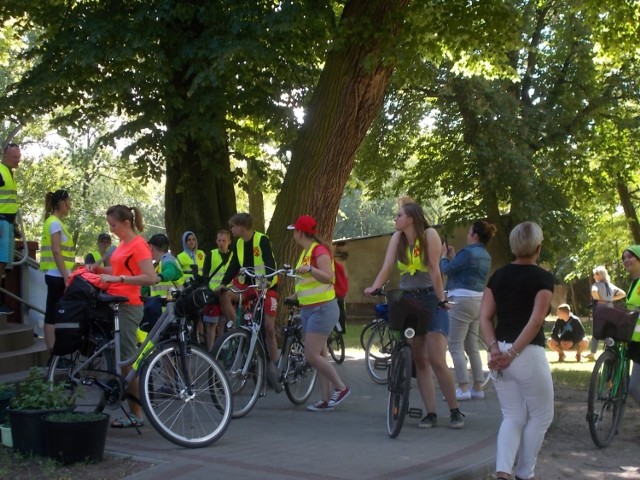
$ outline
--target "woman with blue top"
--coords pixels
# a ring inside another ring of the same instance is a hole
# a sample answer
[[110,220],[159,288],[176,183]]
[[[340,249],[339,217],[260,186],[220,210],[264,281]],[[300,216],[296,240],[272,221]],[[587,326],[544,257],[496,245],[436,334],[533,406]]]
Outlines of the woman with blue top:
[[399,288],[408,292],[428,308],[435,303],[433,298],[434,294],[438,305],[429,326],[426,319],[418,324],[412,343],[412,356],[415,364],[418,387],[428,414],[418,423],[418,428],[431,428],[437,425],[437,405],[433,374],[435,374],[450,410],[449,428],[459,429],[464,426],[464,416],[458,408],[453,377],[446,363],[447,336],[449,332],[448,303],[445,297],[439,262],[441,254],[441,243],[439,235],[434,228],[429,226],[421,206],[411,201],[402,205],[395,217],[395,232],[390,239],[383,265],[372,286],[364,290],[364,295],[371,295],[384,284],[389,277],[393,268],[397,266],[401,275]]
[[[496,226],[486,221],[480,220],[473,223],[467,234],[467,245],[456,254],[454,247],[443,244],[440,265],[441,272],[447,276],[447,284],[448,296],[454,305],[449,313],[449,351],[453,360],[457,384],[456,394],[457,400],[467,400],[473,398],[484,398],[482,384],[484,379],[482,361],[480,356],[478,339],[480,324],[480,307],[485,284],[491,265],[491,257],[485,247],[496,232]],[[470,390],[465,352],[469,359],[473,380],[473,386]]]
[[70,274],[75,262],[75,245],[71,235],[62,221],[69,213],[71,209],[71,199],[67,190],[61,189],[54,192],[48,192],[45,197],[45,211],[41,242],[40,261],[40,270],[45,272],[45,282],[47,286],[47,293],[44,323],[44,335],[47,348],[51,351],[55,342],[55,323],[56,305],[62,297],[69,279]]

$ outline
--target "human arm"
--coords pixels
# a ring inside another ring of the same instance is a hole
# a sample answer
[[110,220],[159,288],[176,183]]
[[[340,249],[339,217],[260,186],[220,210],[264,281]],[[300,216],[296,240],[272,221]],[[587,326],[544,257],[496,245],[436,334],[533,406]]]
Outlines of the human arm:
[[[230,260],[228,261],[228,265],[220,285],[223,287],[229,284],[238,273],[240,269],[240,265],[239,263],[238,256],[235,252],[235,244],[232,248],[233,254],[230,255]],[[238,241],[242,241],[240,238]]]
[[55,263],[58,270],[61,274],[64,280],[65,286],[68,282],[69,278],[69,273],[66,268],[64,263],[64,259],[62,253],[62,232],[63,231],[59,230],[55,232],[50,234],[51,242],[51,246],[53,258]]
[[614,285],[610,285],[613,291],[613,301],[617,301],[625,298],[626,296],[626,292],[618,287]]
[[153,264],[151,258],[138,260],[138,266],[140,270],[140,273],[136,275],[115,275],[104,273],[101,274],[101,280],[110,283],[121,283],[144,286],[153,285],[157,282],[157,280]]
[[599,293],[599,290],[597,285],[595,283],[591,288],[591,295],[594,300],[599,301],[603,301]]
[[[428,270],[431,280],[432,286],[437,297],[440,302],[446,301],[446,297],[444,293],[444,288],[441,271],[440,270],[440,254],[439,247],[441,244],[440,238],[437,232],[434,228],[431,227],[426,230],[426,234],[428,253]],[[440,306],[446,309],[446,304]]]
[[492,290],[487,287],[484,291],[481,304],[479,316],[481,334],[483,339],[488,347],[490,368],[495,369],[491,361],[494,357],[497,357],[500,353],[499,346],[498,348],[495,329],[494,318],[496,311],[496,305]]
[[321,283],[328,284],[332,284],[334,275],[331,256],[328,250],[321,246],[316,247],[316,249],[321,249],[321,252],[313,257],[315,259],[316,265],[302,265],[295,271],[300,274],[310,274],[313,278]]
[[375,291],[381,288],[388,279],[397,260],[397,250],[401,232],[395,232],[390,239],[383,263],[382,267],[372,285],[372,286],[365,288],[364,293],[365,295],[370,296]]
[[264,262],[267,272],[276,271],[277,267],[271,243],[269,239],[266,235],[263,235],[260,240],[260,247],[262,254],[262,258]]
[[457,254],[449,256],[443,256],[440,260],[439,264],[442,274],[447,275],[451,275],[468,268],[469,264],[470,257],[469,253],[466,249],[462,249]]
[[160,281],[158,282],[172,281],[174,282],[182,278],[183,274],[178,263],[173,261],[160,262],[162,263],[161,272],[156,275]]

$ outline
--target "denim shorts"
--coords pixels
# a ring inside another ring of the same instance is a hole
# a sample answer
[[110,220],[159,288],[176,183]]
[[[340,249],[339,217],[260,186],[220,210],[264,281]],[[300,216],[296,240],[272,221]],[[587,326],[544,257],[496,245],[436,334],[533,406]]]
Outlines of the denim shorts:
[[15,243],[14,234],[14,224],[3,219],[0,219],[0,229],[2,230],[0,236],[0,263],[10,263],[14,261],[14,247]]
[[449,322],[448,311],[445,309],[437,308],[430,327],[428,332],[439,332],[443,334],[448,337],[449,331]]
[[339,320],[340,312],[337,301],[338,300],[334,299],[333,300],[313,306],[305,307],[300,308],[300,313],[302,321],[302,329],[304,333],[313,333],[329,335]]

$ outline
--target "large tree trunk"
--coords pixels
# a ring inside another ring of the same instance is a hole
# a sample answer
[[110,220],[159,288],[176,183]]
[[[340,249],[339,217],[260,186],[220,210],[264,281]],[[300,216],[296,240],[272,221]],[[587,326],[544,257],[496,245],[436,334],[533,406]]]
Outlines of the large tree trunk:
[[622,175],[618,175],[616,182],[616,186],[620,200],[622,206],[628,223],[631,234],[635,244],[640,244],[640,227],[636,210],[633,204],[631,196],[625,180]]
[[[181,238],[184,231],[192,230],[198,238],[198,247],[208,253],[215,245],[217,231],[221,228],[228,228],[228,220],[235,212],[235,195],[230,168],[229,152],[226,144],[222,144],[208,152],[200,145],[188,142],[185,151],[179,156],[167,159],[165,199],[165,219],[168,236],[171,242],[171,248],[175,255],[182,251]],[[201,155],[199,159],[197,151]]]
[[[335,40],[309,106],[304,123],[293,149],[291,162],[286,174],[269,229],[277,261],[281,263],[293,263],[297,257],[298,250],[286,228],[299,214],[310,214],[318,220],[320,236],[331,240],[343,191],[353,167],[356,152],[371,124],[379,112],[393,69],[389,56],[395,43],[397,32],[402,23],[408,1],[368,0],[349,0],[346,5],[340,23],[340,37]],[[358,27],[369,24],[376,25],[376,29]]]

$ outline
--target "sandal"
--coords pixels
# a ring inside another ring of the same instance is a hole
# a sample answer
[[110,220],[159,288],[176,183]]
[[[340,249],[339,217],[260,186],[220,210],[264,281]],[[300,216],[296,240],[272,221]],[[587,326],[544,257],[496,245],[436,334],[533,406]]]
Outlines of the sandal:
[[144,424],[143,420],[138,418],[134,414],[129,414],[125,417],[119,417],[112,421],[111,426],[113,428],[129,428],[142,427]]

